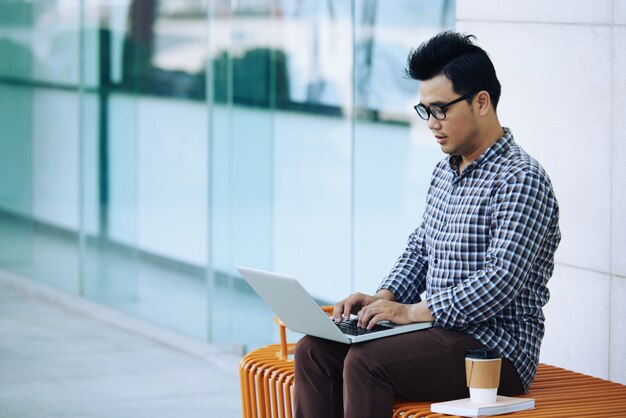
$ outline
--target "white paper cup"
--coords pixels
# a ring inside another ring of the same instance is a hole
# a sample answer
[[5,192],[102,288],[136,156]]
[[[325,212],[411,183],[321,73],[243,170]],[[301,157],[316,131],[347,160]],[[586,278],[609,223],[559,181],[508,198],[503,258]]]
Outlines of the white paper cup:
[[483,404],[490,403],[495,403],[497,399],[497,388],[486,389],[482,388],[469,388],[470,394],[470,399],[472,403],[479,403]]

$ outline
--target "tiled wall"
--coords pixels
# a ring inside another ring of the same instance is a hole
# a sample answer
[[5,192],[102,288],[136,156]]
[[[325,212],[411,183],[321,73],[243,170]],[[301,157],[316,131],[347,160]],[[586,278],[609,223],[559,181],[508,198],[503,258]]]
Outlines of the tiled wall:
[[563,239],[556,256],[557,264],[550,284],[551,298],[545,310],[547,330],[542,349],[541,361],[626,384],[626,234],[626,63],[626,0],[559,0],[548,2],[533,0],[521,2],[513,0],[457,0],[457,30],[477,35],[478,43],[490,53],[503,86],[503,92],[498,111],[502,124],[512,129],[518,143],[538,159],[550,174],[560,203]]

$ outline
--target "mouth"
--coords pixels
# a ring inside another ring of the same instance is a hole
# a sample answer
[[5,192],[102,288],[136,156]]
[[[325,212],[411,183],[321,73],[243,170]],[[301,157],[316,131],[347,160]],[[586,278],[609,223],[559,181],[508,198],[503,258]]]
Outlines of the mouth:
[[447,137],[442,135],[435,135],[436,140],[438,144],[442,145],[447,141]]

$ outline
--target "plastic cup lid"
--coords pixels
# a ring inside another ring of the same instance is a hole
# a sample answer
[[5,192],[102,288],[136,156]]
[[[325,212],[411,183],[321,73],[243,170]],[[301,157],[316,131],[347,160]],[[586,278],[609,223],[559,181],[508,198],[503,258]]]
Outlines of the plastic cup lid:
[[494,359],[501,358],[497,350],[491,349],[468,349],[466,352],[466,358],[483,359]]

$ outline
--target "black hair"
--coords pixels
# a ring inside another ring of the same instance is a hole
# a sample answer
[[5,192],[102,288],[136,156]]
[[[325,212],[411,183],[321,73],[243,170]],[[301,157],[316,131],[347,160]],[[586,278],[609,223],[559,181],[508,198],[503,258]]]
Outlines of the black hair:
[[463,95],[484,90],[489,92],[495,110],[497,106],[501,92],[501,86],[496,74],[494,66],[487,53],[481,48],[473,43],[475,35],[465,35],[451,31],[447,31],[438,34],[429,40],[423,43],[416,49],[410,51],[407,60],[406,75],[413,79],[423,81],[444,74],[452,83],[453,88],[456,93]]

